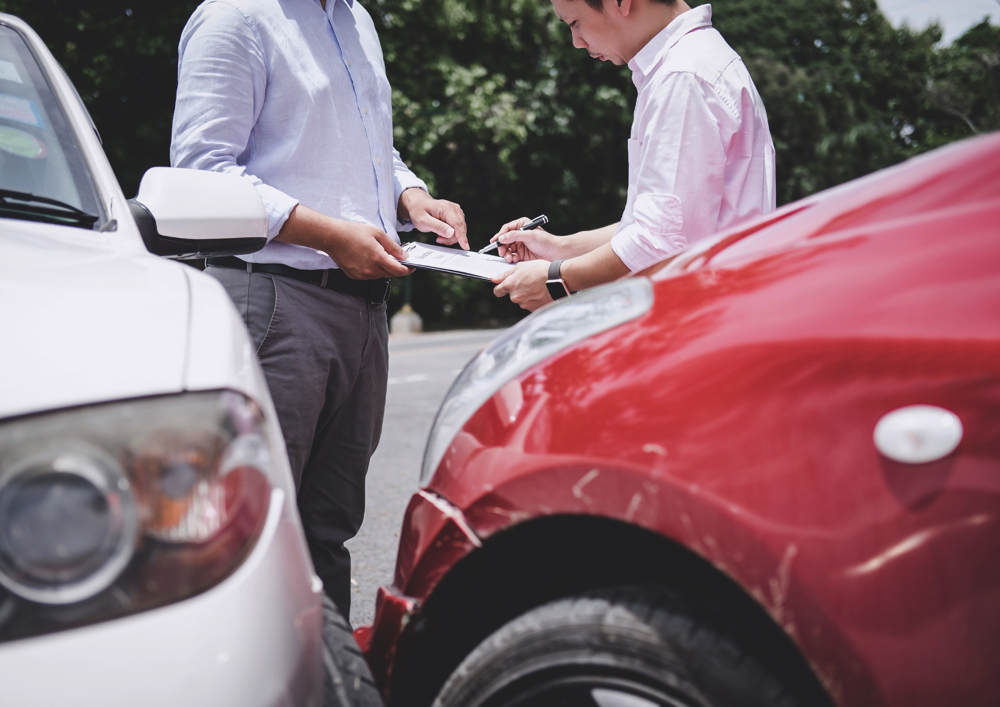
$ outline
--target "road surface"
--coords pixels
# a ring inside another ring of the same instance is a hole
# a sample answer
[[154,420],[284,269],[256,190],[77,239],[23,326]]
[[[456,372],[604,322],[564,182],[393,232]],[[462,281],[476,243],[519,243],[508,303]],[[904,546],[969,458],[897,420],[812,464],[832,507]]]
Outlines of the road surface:
[[404,338],[389,338],[390,359],[387,401],[381,442],[372,460],[367,479],[367,507],[365,519],[359,535],[346,544],[352,553],[353,581],[351,623],[355,626],[372,622],[377,587],[392,582],[401,523],[407,503],[416,489],[423,452],[429,430],[442,399],[465,364],[502,330],[428,333]]

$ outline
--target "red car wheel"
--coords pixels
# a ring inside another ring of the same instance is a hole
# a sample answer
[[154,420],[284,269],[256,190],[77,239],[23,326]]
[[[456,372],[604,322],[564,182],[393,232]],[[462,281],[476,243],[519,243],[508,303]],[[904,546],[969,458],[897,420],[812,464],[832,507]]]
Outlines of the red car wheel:
[[546,604],[511,621],[482,642],[452,674],[434,703],[434,707],[750,707],[792,707],[801,703],[746,650],[731,639],[711,618],[678,596],[655,586],[630,586],[596,591]]

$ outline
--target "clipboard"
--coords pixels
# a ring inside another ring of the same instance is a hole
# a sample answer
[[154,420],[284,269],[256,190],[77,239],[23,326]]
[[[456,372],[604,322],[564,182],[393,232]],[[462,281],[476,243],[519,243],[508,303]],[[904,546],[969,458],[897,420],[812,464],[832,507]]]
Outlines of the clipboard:
[[513,264],[509,263],[502,257],[418,242],[409,242],[401,246],[409,255],[407,260],[399,261],[405,266],[453,274],[487,281],[513,268]]

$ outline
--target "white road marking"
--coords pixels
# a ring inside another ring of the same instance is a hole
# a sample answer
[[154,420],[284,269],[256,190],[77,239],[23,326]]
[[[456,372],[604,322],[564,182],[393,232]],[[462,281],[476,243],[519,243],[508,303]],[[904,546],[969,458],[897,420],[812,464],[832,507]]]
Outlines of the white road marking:
[[477,343],[448,346],[433,347],[406,349],[400,350],[394,349],[390,350],[390,358],[396,358],[408,356],[427,354],[434,354],[458,352],[477,352],[485,347],[487,342],[482,343]]
[[391,377],[387,379],[387,385],[393,385],[403,383],[411,383],[422,382],[428,380],[429,376],[425,374],[416,374],[400,377]]

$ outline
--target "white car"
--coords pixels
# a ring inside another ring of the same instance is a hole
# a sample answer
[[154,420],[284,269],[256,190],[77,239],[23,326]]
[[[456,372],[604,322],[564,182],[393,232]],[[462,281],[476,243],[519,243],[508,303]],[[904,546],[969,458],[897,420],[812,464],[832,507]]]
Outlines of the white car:
[[68,78],[35,33],[19,19],[0,13],[0,705],[364,705],[380,703],[347,625],[329,602],[312,567],[296,508],[295,492],[280,431],[263,376],[241,318],[219,283],[194,269],[157,255],[198,257],[249,252],[264,245],[267,217],[252,185],[238,176],[161,168],[146,173],[135,203],[127,202],[103,153],[97,132]]

